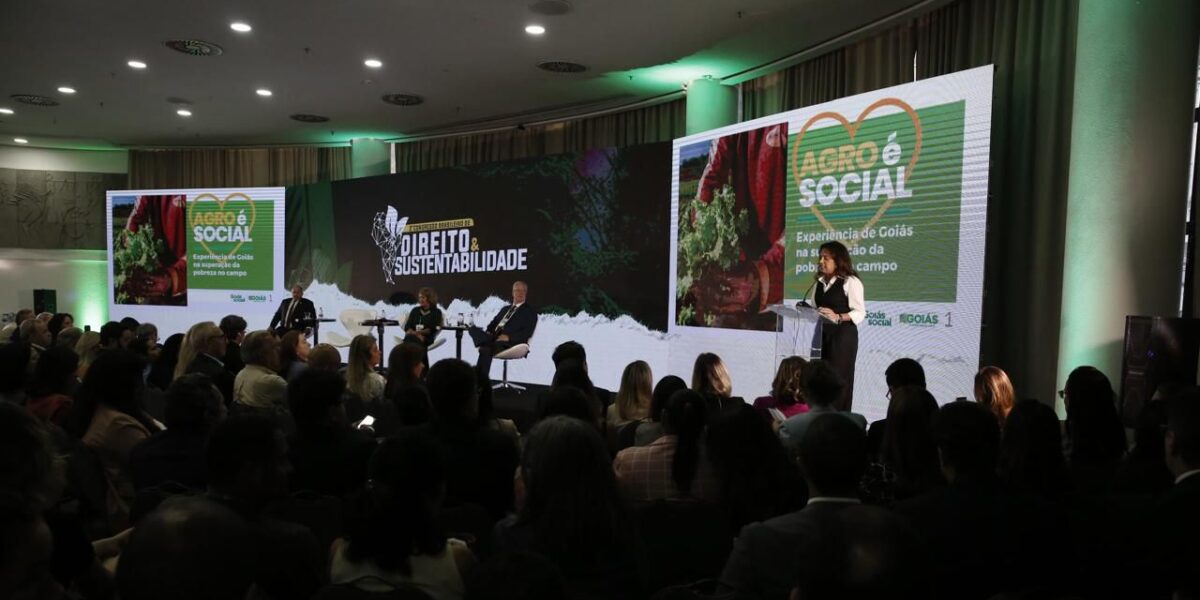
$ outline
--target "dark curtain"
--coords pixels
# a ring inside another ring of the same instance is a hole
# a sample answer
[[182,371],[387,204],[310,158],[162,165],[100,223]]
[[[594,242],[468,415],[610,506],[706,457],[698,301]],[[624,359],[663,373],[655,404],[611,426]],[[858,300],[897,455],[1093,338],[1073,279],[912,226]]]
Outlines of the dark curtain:
[[494,132],[463,135],[394,144],[396,172],[405,172],[582,151],[603,147],[619,147],[672,140],[685,134],[685,102],[681,99],[631,110],[589,118]]
[[239,148],[130,150],[129,186],[136,189],[287,186],[348,178],[351,174],[351,155],[349,147],[283,147],[279,148]]
[[957,2],[920,17],[915,22],[917,78],[931,77],[991,63],[995,65],[988,216],[981,361],[1007,370],[1020,395],[1054,404],[1059,338],[1077,10],[1077,0],[1046,2],[1039,0],[974,0]]

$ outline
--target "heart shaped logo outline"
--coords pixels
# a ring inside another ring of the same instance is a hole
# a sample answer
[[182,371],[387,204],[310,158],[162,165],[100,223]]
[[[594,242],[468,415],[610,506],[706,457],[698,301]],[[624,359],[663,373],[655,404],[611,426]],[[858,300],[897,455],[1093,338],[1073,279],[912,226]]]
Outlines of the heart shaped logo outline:
[[[922,139],[922,129],[919,116],[911,106],[899,98],[887,97],[876,101],[864,109],[859,115],[854,123],[850,123],[841,113],[830,111],[819,113],[810,118],[797,133],[792,151],[791,168],[795,184],[799,187],[802,180],[797,163],[803,136],[814,123],[823,119],[833,119],[843,126],[849,134],[850,140],[854,140],[860,127],[870,113],[883,106],[894,106],[908,114],[915,128],[915,141],[912,154],[906,170],[906,179],[911,177],[920,154]],[[893,203],[894,198],[889,197],[863,227],[858,238],[849,241],[847,247],[855,247],[866,231],[873,227]],[[815,202],[810,209],[827,231],[833,232],[835,228],[825,217]]]
[[[223,209],[227,203],[237,197],[243,199],[249,204],[251,213],[249,226],[252,230],[256,221],[256,212],[255,203],[246,195],[240,192],[236,192],[229,195],[223,200],[211,193],[204,193],[196,196],[191,203],[188,212],[188,219],[190,224],[194,224],[194,210],[197,204],[203,199],[210,199],[218,204],[218,209]],[[197,242],[206,250],[208,254],[214,256],[219,262],[224,263],[228,261],[240,248],[245,242],[240,240],[227,255],[223,255],[217,256],[207,244],[202,238]]]

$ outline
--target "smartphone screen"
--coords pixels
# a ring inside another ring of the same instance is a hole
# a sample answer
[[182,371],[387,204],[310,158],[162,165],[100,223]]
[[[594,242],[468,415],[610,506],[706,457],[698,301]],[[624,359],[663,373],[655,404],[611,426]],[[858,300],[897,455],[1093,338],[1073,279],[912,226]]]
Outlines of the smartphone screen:
[[370,415],[366,415],[361,421],[358,425],[358,428],[362,428],[372,426],[375,421],[374,417]]

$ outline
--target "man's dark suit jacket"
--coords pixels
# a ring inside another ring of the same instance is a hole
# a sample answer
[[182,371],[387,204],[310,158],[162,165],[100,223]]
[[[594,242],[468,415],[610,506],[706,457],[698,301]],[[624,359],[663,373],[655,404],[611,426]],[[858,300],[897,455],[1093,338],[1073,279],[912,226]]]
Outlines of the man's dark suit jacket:
[[500,321],[513,305],[507,305],[495,316],[486,329],[487,332],[497,335],[503,334],[509,337],[508,343],[510,346],[528,342],[533,334],[537,324],[537,310],[527,302],[518,307],[500,331],[496,331]]
[[227,370],[219,361],[206,354],[200,354],[195,357],[187,368],[186,373],[201,373],[209,376],[222,394],[228,407],[233,400],[234,375]]
[[800,510],[765,521],[747,524],[737,536],[720,578],[722,582],[736,589],[738,598],[786,599],[793,588],[799,567],[800,548],[817,540],[821,522],[854,503],[815,502]]
[[[298,320],[316,318],[317,312],[312,301],[306,298],[301,298],[293,311],[291,316],[293,323]],[[268,329],[274,331],[277,325],[282,323],[293,298],[289,297],[282,301],[280,306],[273,316]]]

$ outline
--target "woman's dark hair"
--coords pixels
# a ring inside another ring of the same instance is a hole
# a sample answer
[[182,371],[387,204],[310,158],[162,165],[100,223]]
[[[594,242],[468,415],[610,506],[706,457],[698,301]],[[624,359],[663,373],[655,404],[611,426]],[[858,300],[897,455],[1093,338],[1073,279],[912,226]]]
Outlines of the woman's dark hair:
[[925,491],[940,484],[943,480],[937,454],[937,445],[932,432],[931,425],[939,407],[933,396],[922,387],[910,385],[894,389],[888,409],[885,433],[881,445],[880,458],[897,476],[897,487],[900,496],[907,497]]
[[281,338],[279,355],[280,359],[280,366],[278,374],[286,379],[292,364],[300,359],[297,354],[296,349],[300,341],[304,335],[304,332],[297,330],[292,330],[285,333]]
[[619,497],[609,454],[599,432],[592,426],[580,420],[564,416],[553,416],[539,422],[528,434],[521,462],[522,477],[526,487],[526,499],[518,519],[532,527],[542,553],[569,571],[569,566],[585,565],[617,555],[627,549],[631,528],[630,518]]
[[69,317],[73,323],[75,318],[69,313],[55,313],[47,323],[47,327],[53,339],[56,339],[58,334],[63,328],[63,323]]
[[[835,276],[840,277],[857,276],[858,272],[854,269],[850,255],[845,245],[837,241],[830,241],[820,245],[818,253],[828,251],[834,260],[835,264]],[[823,275],[818,268],[813,279],[820,280]]]
[[1049,495],[1056,495],[1066,490],[1067,479],[1065,462],[1062,451],[1062,444],[1059,421],[1053,409],[1035,400],[1026,400],[1017,403],[1009,412],[1003,432],[998,461],[998,473],[1001,479],[1014,490]]
[[410,342],[404,342],[393,347],[389,354],[388,361],[387,380],[385,390],[385,397],[392,397],[400,388],[410,386],[419,382],[413,375],[413,368],[418,364],[423,364],[426,350],[423,346]]
[[803,371],[808,361],[798,356],[792,356],[784,359],[779,366],[772,384],[771,396],[781,405],[790,406],[800,402],[804,402],[802,384]]
[[202,431],[215,423],[218,417],[213,411],[219,411],[218,405],[224,402],[223,396],[215,386],[210,376],[200,373],[193,373],[184,375],[172,382],[165,392],[165,425],[172,431]]
[[593,414],[592,404],[586,394],[581,390],[573,386],[561,385],[551,389],[549,398],[540,417],[545,418],[558,415],[576,418],[593,425],[597,423],[598,415]]
[[329,415],[330,409],[341,405],[346,387],[344,379],[336,373],[310,369],[302,372],[289,384],[287,392],[289,408],[294,419],[297,432],[304,437],[320,437],[332,435],[342,424],[330,420]]
[[104,404],[137,420],[151,433],[158,431],[158,427],[146,413],[142,404],[144,385],[142,373],[144,362],[135,354],[127,350],[116,349],[102,352],[90,366],[78,391],[73,408],[75,412],[68,428],[73,435],[80,438],[88,431],[97,406]]
[[672,395],[664,412],[664,432],[669,435],[677,435],[677,442],[672,462],[672,479],[681,493],[689,493],[700,463],[700,444],[706,420],[706,405],[703,395],[693,390],[682,390]]
[[32,376],[27,386],[27,394],[29,398],[38,398],[55,394],[72,394],[76,387],[76,379],[75,375],[78,368],[79,358],[72,349],[60,346],[53,346],[42,351],[35,366]]
[[1115,395],[1108,378],[1095,367],[1081,366],[1072,371],[1068,377],[1065,389],[1066,394],[1067,430],[1071,445],[1071,463],[1108,464],[1119,462],[1125,451],[1126,445],[1124,430],[1115,407]]
[[371,561],[385,571],[412,575],[410,559],[413,554],[438,555],[446,548],[446,537],[437,524],[437,513],[444,490],[446,475],[445,460],[441,446],[429,433],[419,430],[405,430],[386,440],[376,449],[369,462],[367,488],[358,501],[354,516],[347,519],[345,531],[348,542],[345,550],[347,559],[353,562]]
[[574,387],[590,395],[594,394],[594,386],[588,375],[583,363],[575,359],[567,359],[560,362],[557,366],[551,385],[552,389],[562,386],[569,386]]
[[427,388],[435,411],[441,423],[475,424],[478,414],[478,391],[476,371],[469,364],[457,359],[447,358],[439,361],[430,368],[427,380]]
[[801,508],[806,496],[804,483],[796,466],[788,457],[786,451],[767,422],[750,406],[742,405],[721,416],[710,425],[706,438],[706,447],[719,484],[720,502],[734,531],[747,523],[764,520]]
[[687,389],[687,383],[680,377],[673,375],[668,375],[659,380],[654,389],[652,395],[649,418],[655,422],[662,423],[662,415],[671,396],[675,393],[682,390]]
[[185,336],[181,333],[171,334],[164,342],[158,358],[151,367],[148,382],[161,389],[166,389],[172,381],[176,365],[178,361],[181,347]]
[[231,341],[235,340],[238,335],[246,331],[248,324],[246,320],[240,316],[231,314],[222,318],[218,326],[227,339]]

